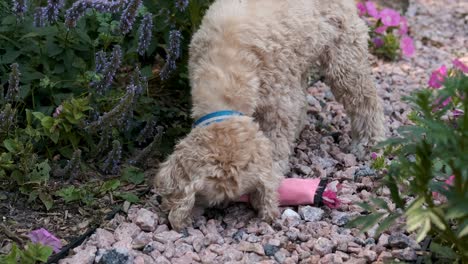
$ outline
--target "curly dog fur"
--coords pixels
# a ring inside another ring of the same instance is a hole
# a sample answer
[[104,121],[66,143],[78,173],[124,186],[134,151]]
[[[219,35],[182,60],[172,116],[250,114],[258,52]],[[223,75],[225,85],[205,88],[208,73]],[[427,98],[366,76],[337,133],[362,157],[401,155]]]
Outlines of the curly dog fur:
[[306,113],[305,89],[308,70],[318,61],[336,99],[343,104],[351,120],[354,151],[362,153],[363,147],[384,138],[384,118],[380,100],[377,96],[368,62],[368,28],[358,16],[353,0],[217,0],[208,10],[199,29],[191,40],[189,67],[193,103],[192,118],[197,119],[209,113],[221,110],[234,110],[246,114],[207,126],[194,128],[189,135],[178,143],[173,154],[161,166],[154,180],[155,187],[163,199],[163,208],[169,212],[169,221],[176,230],[189,224],[192,209],[196,203],[205,206],[211,206],[238,199],[242,194],[251,193],[251,203],[265,220],[271,220],[278,216],[277,189],[284,173],[288,171],[288,161],[296,138],[300,133]]

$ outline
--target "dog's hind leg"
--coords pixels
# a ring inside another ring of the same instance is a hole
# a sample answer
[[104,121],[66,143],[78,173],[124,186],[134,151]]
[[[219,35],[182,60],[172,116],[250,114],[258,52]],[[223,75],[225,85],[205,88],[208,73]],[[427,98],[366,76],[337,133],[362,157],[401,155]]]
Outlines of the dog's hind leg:
[[324,48],[321,58],[321,63],[324,68],[325,81],[330,87],[336,99],[343,104],[345,109],[351,120],[353,143],[351,149],[358,157],[362,159],[365,153],[364,146],[373,144],[383,139],[385,134],[384,129],[384,116],[382,106],[377,94],[374,82],[371,73],[371,69],[368,60],[368,37],[367,28],[363,22],[356,16],[354,20],[339,23],[341,35],[337,37],[333,44]]
[[289,158],[293,150],[296,138],[297,138],[304,123],[306,104],[305,94],[301,85],[300,81],[295,82],[293,81],[279,82],[275,80],[275,84],[262,90],[267,91],[274,91],[269,94],[262,96],[258,105],[255,117],[265,135],[269,138],[273,146],[272,150],[274,165],[274,169],[279,170],[284,176],[289,170]]

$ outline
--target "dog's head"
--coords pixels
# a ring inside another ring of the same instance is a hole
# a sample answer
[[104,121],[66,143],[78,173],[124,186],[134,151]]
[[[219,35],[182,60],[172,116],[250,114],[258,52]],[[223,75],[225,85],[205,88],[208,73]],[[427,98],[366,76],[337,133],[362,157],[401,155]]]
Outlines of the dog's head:
[[169,220],[175,229],[187,224],[192,209],[196,201],[204,206],[212,206],[227,200],[235,200],[241,195],[248,192],[258,184],[258,173],[270,169],[272,164],[270,141],[266,138],[251,117],[237,116],[224,121],[193,129],[189,135],[177,144],[173,153],[161,166],[154,180],[154,186],[163,199],[163,209],[170,211]]

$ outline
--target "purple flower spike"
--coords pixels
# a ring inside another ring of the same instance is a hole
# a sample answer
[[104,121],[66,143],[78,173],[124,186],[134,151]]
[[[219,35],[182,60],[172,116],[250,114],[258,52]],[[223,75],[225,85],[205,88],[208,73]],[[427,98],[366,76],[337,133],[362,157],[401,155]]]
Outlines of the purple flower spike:
[[49,23],[53,23],[57,21],[60,10],[64,5],[64,1],[62,0],[48,0],[48,3],[46,9],[46,15]]
[[123,34],[127,34],[131,30],[135,20],[137,13],[138,10],[141,4],[141,0],[129,0],[127,6],[122,13],[120,23],[120,29]]
[[174,59],[178,59],[180,56],[180,48],[182,36],[181,37],[181,32],[178,30],[171,30],[169,33],[169,52],[173,55]]
[[28,6],[27,0],[13,0],[13,12],[17,17],[18,19],[22,19],[27,10],[27,6]]
[[34,16],[33,25],[36,27],[43,27],[45,26],[46,18],[46,12],[45,8],[39,7],[37,7],[34,12]]
[[147,13],[143,18],[139,29],[139,34],[138,49],[137,49],[139,54],[142,55],[147,51],[151,41],[152,37],[152,30],[153,26],[152,15],[151,13]]
[[73,3],[71,8],[66,11],[65,16],[65,23],[68,28],[75,27],[78,20],[85,14],[88,9],[94,9],[99,12],[106,13],[106,12],[113,13],[119,10],[121,3],[120,1],[95,0],[80,0]]
[[59,252],[62,245],[60,239],[59,239],[50,233],[45,229],[44,228],[40,228],[31,232],[29,235],[30,238],[33,243],[39,243],[45,246],[49,246],[53,248],[53,250],[55,253]]

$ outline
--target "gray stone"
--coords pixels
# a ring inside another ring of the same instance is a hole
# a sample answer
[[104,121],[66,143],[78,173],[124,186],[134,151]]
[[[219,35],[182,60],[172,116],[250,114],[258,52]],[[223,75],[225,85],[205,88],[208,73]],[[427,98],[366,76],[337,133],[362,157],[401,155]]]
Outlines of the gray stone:
[[308,206],[302,206],[300,207],[299,208],[299,213],[302,218],[307,221],[312,222],[320,221],[322,218],[324,214],[324,210],[321,209],[316,207]]
[[411,245],[411,241],[409,237],[403,234],[397,234],[395,235],[390,235],[388,239],[388,244],[393,248],[406,248],[410,246]]
[[366,165],[361,167],[357,170],[356,169],[354,176],[356,177],[354,178],[365,177],[372,176],[376,176],[376,172],[373,169]]
[[120,249],[113,249],[103,252],[102,254],[97,262],[99,264],[129,264],[133,263],[133,258],[130,256],[128,251]]
[[318,255],[323,256],[327,254],[332,253],[333,249],[333,242],[326,238],[322,237],[320,237],[316,242],[314,246],[313,247],[313,252],[316,254],[320,254]]
[[271,256],[275,255],[276,252],[278,252],[279,248],[280,247],[269,244],[267,244],[263,246],[265,253],[266,256]]

